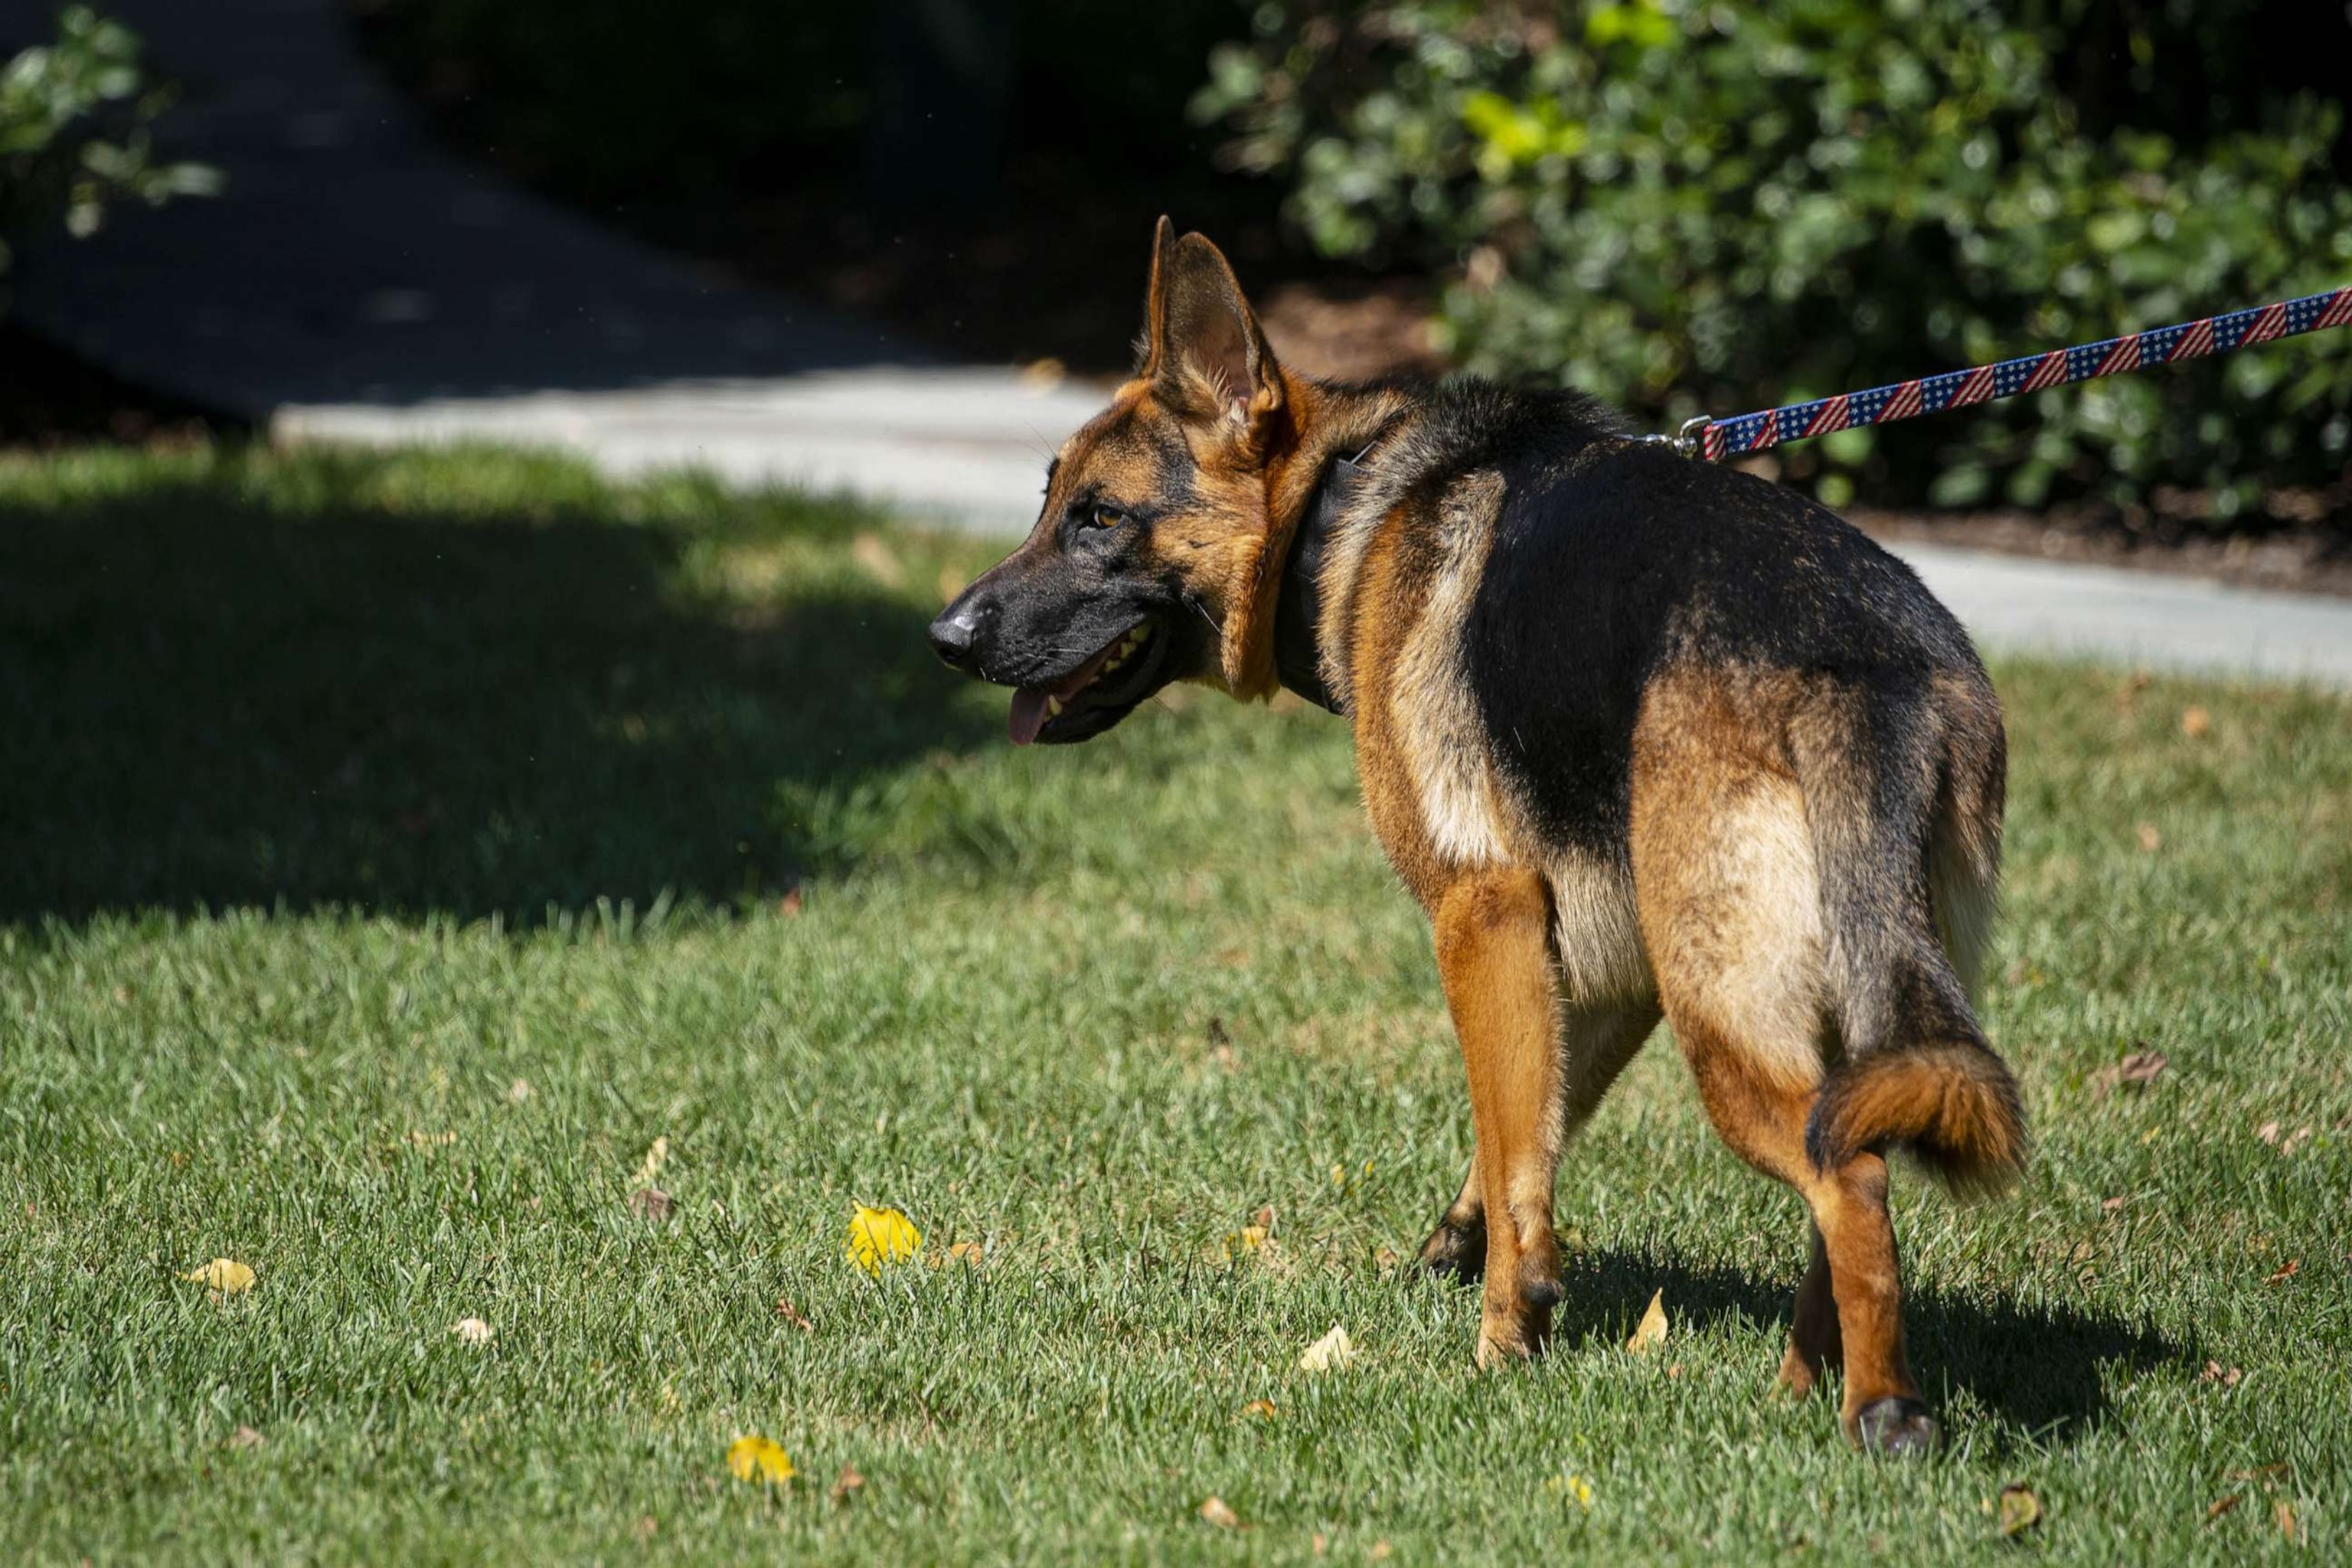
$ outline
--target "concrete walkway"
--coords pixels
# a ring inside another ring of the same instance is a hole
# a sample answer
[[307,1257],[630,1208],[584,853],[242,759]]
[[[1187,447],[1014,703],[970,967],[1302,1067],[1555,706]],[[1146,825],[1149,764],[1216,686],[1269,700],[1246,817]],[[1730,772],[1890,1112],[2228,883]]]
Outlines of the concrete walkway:
[[[743,288],[530,197],[436,147],[411,110],[356,57],[337,0],[110,0],[108,8],[146,37],[151,61],[181,79],[184,96],[164,126],[168,153],[216,164],[230,181],[221,199],[119,213],[97,240],[30,247],[15,280],[15,320],[130,380],[258,420],[278,439],[521,441],[576,450],[614,473],[698,464],[741,484],[779,482],[860,494],[951,525],[1010,535],[1034,519],[1046,454],[1099,404],[1095,390],[1035,383],[1009,369],[943,365],[880,329],[776,293]],[[2235,589],[2179,578],[1905,544],[1902,552],[1989,646],[2109,658],[2136,664],[2352,684],[2352,603]],[[0,0],[0,58],[49,33],[54,0]]]

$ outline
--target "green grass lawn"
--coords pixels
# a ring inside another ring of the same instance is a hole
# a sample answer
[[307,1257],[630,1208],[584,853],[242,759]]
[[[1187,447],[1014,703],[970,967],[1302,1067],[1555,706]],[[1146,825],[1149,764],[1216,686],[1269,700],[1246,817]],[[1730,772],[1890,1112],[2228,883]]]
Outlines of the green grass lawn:
[[[0,1553],[39,1560],[1003,1559],[1744,1560],[1803,1551],[1825,1559],[2225,1562],[2352,1552],[2352,707],[2336,698],[2011,661],[2011,877],[1983,1012],[2025,1084],[2039,1155],[2020,1195],[1964,1208],[1900,1182],[1914,1360],[1951,1440],[1938,1461],[1891,1467],[1847,1452],[1832,1407],[1769,1392],[1803,1249],[1799,1205],[1716,1144],[1669,1041],[1654,1042],[1562,1169],[1569,1299],[1547,1360],[1475,1375],[1475,1298],[1400,1269],[1461,1173],[1468,1118],[1423,923],[1369,840],[1338,720],[1180,693],[1085,749],[1016,752],[1002,741],[1003,697],[950,680],[919,640],[942,589],[988,557],[841,508],[676,480],[608,489],[564,462],[497,455],[285,458],[204,451],[0,461]],[[869,1280],[844,1255],[856,1204],[898,1205],[924,1233],[919,1258]],[[733,1479],[728,1445],[752,1432],[782,1444],[800,1475],[779,1488]],[[248,1263],[258,1282],[225,1300],[180,1277],[216,1256]],[[1338,1322],[1360,1348],[1351,1368],[1310,1376],[1299,1352]],[[1992,1501],[2027,1483],[2047,1516],[2005,1547]],[[1672,1328],[1654,1354],[1621,1348],[1654,1289]],[[2105,1089],[2100,1072],[2137,1050],[2168,1059],[2153,1082]],[[630,1209],[658,1139],[667,1222]],[[1229,1240],[1270,1205],[1270,1246]]]

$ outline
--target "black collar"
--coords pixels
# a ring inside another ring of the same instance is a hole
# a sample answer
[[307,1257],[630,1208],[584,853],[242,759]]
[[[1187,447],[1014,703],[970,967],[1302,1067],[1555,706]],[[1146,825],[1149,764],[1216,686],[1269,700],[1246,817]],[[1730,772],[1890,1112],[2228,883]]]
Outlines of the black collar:
[[1334,526],[1368,477],[1360,451],[1354,459],[1340,458],[1332,462],[1312,493],[1287,551],[1276,608],[1274,643],[1276,671],[1282,685],[1304,699],[1335,713],[1341,711],[1322,680],[1318,656],[1317,628],[1321,618],[1320,570]]

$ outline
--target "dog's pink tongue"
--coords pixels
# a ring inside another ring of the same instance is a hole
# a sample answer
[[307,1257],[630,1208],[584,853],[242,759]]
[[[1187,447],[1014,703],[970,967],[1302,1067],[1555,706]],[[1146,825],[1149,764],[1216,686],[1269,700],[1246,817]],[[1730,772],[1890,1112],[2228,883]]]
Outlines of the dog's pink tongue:
[[1018,689],[1013,696],[1008,716],[1008,732],[1011,742],[1018,747],[1032,743],[1046,720],[1048,693],[1040,689]]

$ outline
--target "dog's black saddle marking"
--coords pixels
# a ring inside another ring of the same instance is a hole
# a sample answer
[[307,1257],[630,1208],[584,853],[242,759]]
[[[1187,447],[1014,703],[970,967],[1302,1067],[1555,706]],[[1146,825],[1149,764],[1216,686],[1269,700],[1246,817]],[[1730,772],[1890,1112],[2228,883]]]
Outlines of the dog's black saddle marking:
[[1320,619],[1319,572],[1334,525],[1368,476],[1360,460],[1340,458],[1332,462],[1309,501],[1288,550],[1276,608],[1274,654],[1277,677],[1284,687],[1330,712],[1342,711],[1325,686],[1318,666],[1316,632]]

